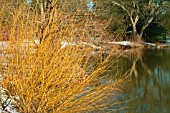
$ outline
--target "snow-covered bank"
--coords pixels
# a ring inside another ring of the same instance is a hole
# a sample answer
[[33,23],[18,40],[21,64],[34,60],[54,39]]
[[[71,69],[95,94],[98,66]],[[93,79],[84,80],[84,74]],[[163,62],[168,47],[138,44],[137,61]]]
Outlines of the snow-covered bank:
[[128,41],[120,41],[118,42],[108,42],[108,44],[115,44],[123,46],[132,46],[136,43]]
[[124,41],[120,41],[118,42],[108,42],[108,44],[114,44],[122,46],[127,46],[132,48],[135,47],[149,47],[162,48],[166,48],[170,46],[166,44],[158,44],[146,42],[137,43],[137,42]]
[[[104,51],[107,48],[108,51],[108,48],[112,48],[111,46],[117,45],[123,47],[125,47],[126,50],[126,47],[131,48],[138,48],[147,47],[164,48],[169,47],[170,45],[166,44],[157,44],[153,43],[143,42],[137,43],[139,42],[124,41],[120,41],[104,42],[105,41],[95,43],[89,42],[77,42],[79,41],[75,42],[63,41],[61,43],[61,47],[62,49],[69,46],[80,46],[84,48],[87,47],[91,47],[91,48],[96,50],[100,50]],[[29,41],[28,40],[24,40],[22,43],[22,47],[32,47],[30,48],[34,47],[38,47],[39,41],[35,40]],[[4,42],[0,42],[0,51],[2,52],[3,50],[8,48],[9,46],[9,42],[7,41],[2,41]],[[120,49],[119,47],[118,49]]]

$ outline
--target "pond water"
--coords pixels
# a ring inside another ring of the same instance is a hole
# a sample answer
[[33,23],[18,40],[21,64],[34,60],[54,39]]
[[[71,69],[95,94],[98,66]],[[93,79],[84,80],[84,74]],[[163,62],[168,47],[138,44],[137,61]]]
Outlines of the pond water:
[[130,81],[126,82],[124,86],[123,93],[119,95],[118,100],[122,101],[129,100],[120,105],[123,109],[122,110],[118,110],[117,112],[124,113],[170,113],[170,49],[142,49],[135,53],[130,57],[124,58],[123,59],[119,61],[119,66],[120,64],[124,72],[131,68],[133,64],[135,64],[132,71],[132,75],[130,77]]

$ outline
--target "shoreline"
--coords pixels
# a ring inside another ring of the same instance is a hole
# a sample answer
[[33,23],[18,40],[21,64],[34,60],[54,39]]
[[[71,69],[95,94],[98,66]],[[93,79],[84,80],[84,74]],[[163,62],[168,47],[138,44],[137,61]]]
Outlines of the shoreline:
[[[155,49],[170,48],[170,44],[162,43],[157,44],[155,43],[143,42],[137,43],[139,42],[123,41],[118,41],[98,42],[93,43],[87,42],[83,42],[85,41],[80,42],[76,41],[78,42],[61,41],[61,49],[63,49],[70,46],[74,47],[75,46],[81,46],[79,47],[84,48],[88,47],[92,48],[92,50],[96,51],[100,51],[105,52],[114,50],[115,51],[123,51],[136,48],[151,48]],[[17,45],[17,42],[15,43],[16,42],[5,41],[0,41],[0,53],[3,53],[3,51],[9,48],[10,48],[9,44],[15,45],[13,46]],[[25,40],[23,40],[22,48],[23,47],[33,48],[38,47],[39,43],[38,45],[34,40],[29,41]],[[18,43],[22,43],[20,42],[18,42]]]

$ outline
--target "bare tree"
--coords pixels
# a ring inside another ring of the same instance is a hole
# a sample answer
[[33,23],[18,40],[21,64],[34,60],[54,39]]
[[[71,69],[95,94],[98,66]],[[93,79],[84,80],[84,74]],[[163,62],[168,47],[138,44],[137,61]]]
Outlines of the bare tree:
[[[142,38],[144,30],[146,29],[153,20],[157,18],[157,16],[165,12],[166,11],[165,9],[167,5],[165,4],[169,1],[163,0],[156,1],[152,0],[147,0],[149,1],[143,0],[122,0],[124,1],[116,0],[112,0],[111,3],[123,10],[126,14],[130,22],[129,24],[132,26],[132,36],[139,41]],[[138,23],[141,18],[144,18],[144,22],[141,23],[143,23],[139,31],[137,28]]]

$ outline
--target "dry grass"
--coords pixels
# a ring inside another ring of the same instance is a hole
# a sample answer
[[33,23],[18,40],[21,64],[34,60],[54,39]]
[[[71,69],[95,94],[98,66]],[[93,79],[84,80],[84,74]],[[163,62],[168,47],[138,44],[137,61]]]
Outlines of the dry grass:
[[[55,112],[53,113],[86,112],[96,110],[96,109],[101,110],[105,109],[110,104],[107,104],[108,100],[106,99],[113,91],[117,91],[121,85],[124,79],[119,79],[113,82],[109,80],[105,83],[101,83],[100,79],[100,75],[104,73],[108,68],[110,56],[104,60],[100,60],[102,56],[98,55],[99,57],[96,63],[92,70],[88,70],[91,68],[89,64],[91,58],[89,54],[92,50],[89,48],[82,48],[81,45],[73,46],[69,46],[65,48],[61,48],[61,41],[66,40],[72,42],[77,35],[80,37],[80,41],[87,36],[86,28],[90,20],[86,19],[84,24],[80,25],[75,24],[72,20],[76,20],[78,18],[73,14],[68,20],[64,18],[68,16],[66,13],[59,9],[52,8],[48,17],[46,21],[42,25],[40,15],[30,10],[28,6],[24,4],[21,4],[11,12],[11,28],[9,31],[9,38],[8,45],[7,49],[2,52],[1,61],[1,72],[3,79],[1,82],[2,87],[7,88],[7,95],[17,101],[14,103],[18,111],[25,113],[36,113]],[[37,37],[42,40],[40,44],[35,44],[33,37]],[[76,32],[75,28],[81,27],[85,30],[77,31]],[[6,4],[6,7],[13,7],[10,5]],[[26,42],[30,40],[30,43]],[[14,98],[17,96],[19,98]]]

